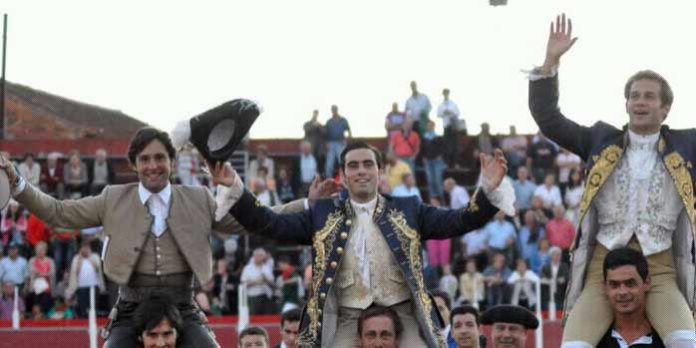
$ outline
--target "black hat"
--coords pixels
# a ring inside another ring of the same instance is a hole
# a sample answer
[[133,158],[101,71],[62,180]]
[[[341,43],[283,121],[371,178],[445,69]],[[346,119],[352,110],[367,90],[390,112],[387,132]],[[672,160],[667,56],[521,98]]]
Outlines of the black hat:
[[485,325],[490,325],[499,322],[519,324],[528,329],[537,329],[539,325],[539,322],[534,313],[523,307],[512,305],[498,305],[484,312],[481,317],[481,323]]
[[188,121],[180,122],[172,132],[171,136],[175,147],[179,149],[190,141],[207,161],[214,163],[229,159],[248,132],[254,122],[261,112],[260,107],[255,103],[246,99],[236,99],[222,104],[199,115],[192,118]]
[[[0,209],[4,209],[10,201],[11,196],[11,192],[9,180],[5,171],[0,169]],[[15,167],[16,172],[18,172]]]

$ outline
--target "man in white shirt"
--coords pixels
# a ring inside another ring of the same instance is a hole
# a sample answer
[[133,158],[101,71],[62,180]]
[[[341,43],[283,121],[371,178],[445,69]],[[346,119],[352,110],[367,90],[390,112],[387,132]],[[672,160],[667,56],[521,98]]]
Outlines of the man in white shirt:
[[562,205],[562,200],[561,193],[559,187],[555,185],[555,174],[546,174],[543,185],[539,185],[534,192],[534,196],[540,197],[542,199],[544,208],[549,210],[558,205]]
[[14,243],[10,243],[8,250],[8,255],[0,260],[0,282],[4,282],[9,281],[17,285],[21,290],[24,283],[27,267],[27,260],[23,257],[19,255],[18,245]]
[[450,209],[459,209],[467,205],[470,201],[470,197],[467,191],[463,186],[457,185],[456,181],[452,178],[446,178],[443,185],[446,193],[450,195]]
[[91,247],[89,241],[83,240],[78,254],[75,255],[71,263],[68,286],[66,290],[66,299],[71,299],[74,295],[76,298],[76,313],[79,318],[87,318],[90,301],[90,288],[95,288],[95,298],[98,299],[100,292],[105,290],[105,284],[101,267],[101,261],[98,255],[91,252]]
[[268,157],[268,150],[267,146],[263,145],[259,145],[256,150],[256,158],[249,163],[249,167],[245,179],[248,187],[250,187],[254,180],[259,176],[258,172],[261,167],[267,168],[267,178],[275,178],[274,171],[274,161]]
[[247,285],[247,294],[250,314],[254,315],[263,314],[269,314],[273,313],[272,299],[274,280],[272,270],[272,266],[269,266],[269,257],[266,251],[262,248],[258,248],[253,251],[252,260],[244,267],[240,279],[242,284]]
[[459,133],[460,119],[459,121],[460,112],[456,103],[449,98],[450,92],[449,88],[442,91],[444,99],[437,109],[437,116],[442,118],[444,131],[443,135],[444,139],[444,158],[449,167],[459,167]]
[[414,121],[414,128],[421,136],[427,131],[427,123],[429,119],[429,114],[432,108],[429,98],[424,94],[419,92],[415,80],[410,83],[412,94],[407,100],[405,104],[406,115]]
[[312,146],[309,141],[303,140],[300,144],[300,172],[301,192],[305,195],[307,193],[311,184],[314,179],[318,174],[318,168],[316,159],[312,153]]

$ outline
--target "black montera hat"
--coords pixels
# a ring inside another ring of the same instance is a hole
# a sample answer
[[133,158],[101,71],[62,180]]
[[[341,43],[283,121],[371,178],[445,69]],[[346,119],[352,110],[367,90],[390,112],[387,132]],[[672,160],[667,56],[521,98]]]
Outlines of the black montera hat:
[[261,112],[260,107],[255,103],[246,99],[236,99],[222,104],[199,115],[178,124],[172,134],[172,139],[176,148],[179,149],[189,141],[195,146],[203,157],[210,162],[218,162],[228,160],[246,135]]
[[490,325],[499,322],[519,324],[528,329],[537,329],[539,325],[539,322],[534,313],[523,307],[512,305],[498,305],[484,312],[481,317],[481,323],[485,325]]

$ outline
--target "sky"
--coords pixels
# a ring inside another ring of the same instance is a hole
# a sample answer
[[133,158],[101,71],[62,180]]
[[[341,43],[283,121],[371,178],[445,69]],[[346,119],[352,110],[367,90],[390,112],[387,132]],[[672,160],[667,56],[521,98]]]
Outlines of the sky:
[[691,23],[696,2],[688,0],[508,0],[507,6],[491,7],[487,0],[423,1],[359,0],[227,1],[58,1],[2,0],[0,12],[9,14],[6,80],[80,101],[122,111],[162,130],[171,130],[175,124],[233,98],[250,98],[262,104],[264,111],[250,132],[253,138],[301,138],[303,124],[317,108],[322,122],[328,119],[331,104],[338,104],[340,113],[349,119],[354,136],[384,136],[384,118],[393,101],[403,106],[410,93],[409,82],[415,80],[436,108],[442,99],[441,90],[448,87],[471,133],[478,133],[481,122],[490,122],[493,133],[506,133],[510,125],[516,125],[519,132],[530,133],[538,130],[526,106],[528,84],[521,70],[542,64],[549,25],[557,13],[565,12],[573,21],[578,42],[562,59],[560,74],[562,112],[581,124],[590,125],[600,120],[619,126],[627,123],[622,89],[627,78],[638,70],[650,68],[668,78],[676,97],[667,122],[672,128],[693,128],[696,122],[696,69],[696,31]]

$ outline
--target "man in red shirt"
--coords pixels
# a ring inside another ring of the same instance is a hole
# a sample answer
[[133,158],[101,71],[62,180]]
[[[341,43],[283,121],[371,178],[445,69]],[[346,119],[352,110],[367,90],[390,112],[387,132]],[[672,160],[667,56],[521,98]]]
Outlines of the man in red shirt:
[[396,156],[408,164],[411,168],[412,172],[415,172],[415,161],[420,149],[420,138],[417,132],[412,131],[413,121],[408,119],[402,123],[402,131],[393,133],[390,137],[389,142],[390,148]]
[[565,217],[565,211],[564,207],[559,205],[554,207],[554,218],[550,220],[546,225],[546,236],[551,246],[556,246],[562,249],[563,253],[563,258],[565,262],[569,262],[569,250],[575,238],[575,232],[573,224]]

